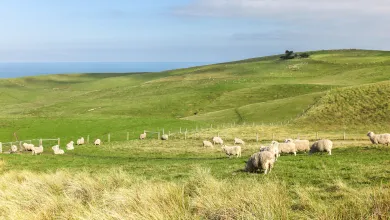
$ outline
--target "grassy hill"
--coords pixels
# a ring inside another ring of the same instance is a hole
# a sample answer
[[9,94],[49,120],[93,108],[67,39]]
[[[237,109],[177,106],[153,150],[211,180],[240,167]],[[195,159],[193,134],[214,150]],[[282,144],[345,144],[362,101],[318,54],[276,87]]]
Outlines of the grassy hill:
[[11,134],[16,130],[20,136],[27,138],[46,136],[76,137],[88,131],[92,135],[100,136],[109,132],[131,132],[131,136],[136,137],[143,129],[156,130],[163,127],[168,130],[184,127],[192,128],[205,126],[211,123],[276,123],[289,121],[311,127],[325,125],[334,128],[346,128],[366,125],[367,120],[375,122],[373,126],[383,127],[390,122],[387,116],[386,98],[390,96],[387,82],[390,78],[390,51],[337,50],[335,51],[313,51],[308,59],[281,60],[277,56],[273,56],[205,66],[154,73],[104,74],[87,74],[53,75],[0,80],[0,116],[1,120],[0,139],[12,139]]

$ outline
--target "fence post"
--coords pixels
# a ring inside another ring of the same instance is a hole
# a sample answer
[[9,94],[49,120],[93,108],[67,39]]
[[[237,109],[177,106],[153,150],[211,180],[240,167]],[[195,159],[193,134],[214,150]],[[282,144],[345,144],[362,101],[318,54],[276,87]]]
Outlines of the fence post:
[[58,138],[58,144],[60,147],[60,138]]
[[318,141],[318,132],[316,132],[316,138]]
[[187,129],[185,132],[185,141],[187,138]]
[[259,136],[257,132],[256,135],[256,142],[259,142]]
[[87,144],[89,144],[90,138],[88,134],[87,137]]
[[210,127],[212,129],[213,128],[212,123]]
[[160,138],[160,132],[158,132],[158,141]]
[[110,133],[108,133],[108,141],[110,144]]
[[0,153],[2,153],[2,143],[0,141]]
[[42,139],[39,139],[39,144],[41,147],[42,143]]
[[127,132],[127,141],[129,141],[129,132]]
[[346,132],[344,130],[343,136],[343,140],[346,140]]
[[19,141],[19,150],[21,153],[22,149],[22,143],[23,142]]
[[171,134],[169,130],[168,134],[170,137]]

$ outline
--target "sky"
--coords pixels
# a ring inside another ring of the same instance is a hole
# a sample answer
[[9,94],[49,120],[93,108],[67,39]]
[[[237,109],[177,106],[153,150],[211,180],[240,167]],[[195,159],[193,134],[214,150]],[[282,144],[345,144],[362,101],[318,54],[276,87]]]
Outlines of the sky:
[[158,62],[221,62],[282,53],[287,49],[297,51],[356,48],[367,49],[390,50],[390,0],[384,0],[65,0],[0,0],[0,62]]

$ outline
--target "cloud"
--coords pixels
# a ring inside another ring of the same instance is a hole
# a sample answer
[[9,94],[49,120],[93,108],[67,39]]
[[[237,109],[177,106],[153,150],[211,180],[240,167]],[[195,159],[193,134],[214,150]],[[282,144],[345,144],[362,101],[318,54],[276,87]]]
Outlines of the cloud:
[[195,0],[188,4],[175,10],[176,14],[196,16],[235,17],[269,17],[282,16],[283,19],[309,17],[315,17],[327,19],[337,16],[365,16],[369,15],[378,16],[389,16],[390,12],[390,0]]

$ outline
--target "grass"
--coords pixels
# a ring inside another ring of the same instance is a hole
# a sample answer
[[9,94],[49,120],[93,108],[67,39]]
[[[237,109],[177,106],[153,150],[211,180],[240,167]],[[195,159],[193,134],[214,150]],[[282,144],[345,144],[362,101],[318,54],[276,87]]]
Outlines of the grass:
[[1,179],[0,184],[0,216],[19,219],[36,218],[40,219],[57,218],[118,219],[234,219],[239,218],[270,219],[302,218],[319,219],[384,219],[390,217],[389,164],[390,149],[382,146],[372,146],[367,142],[359,146],[337,144],[332,156],[317,154],[310,156],[299,154],[295,157],[291,155],[285,155],[280,158],[270,175],[241,173],[247,159],[259,146],[250,142],[244,149],[242,158],[226,158],[218,148],[205,149],[195,140],[173,140],[166,142],[147,140],[111,143],[100,147],[90,146],[82,146],[61,156],[52,155],[48,149],[41,156],[33,156],[27,153],[2,155],[0,162]]

